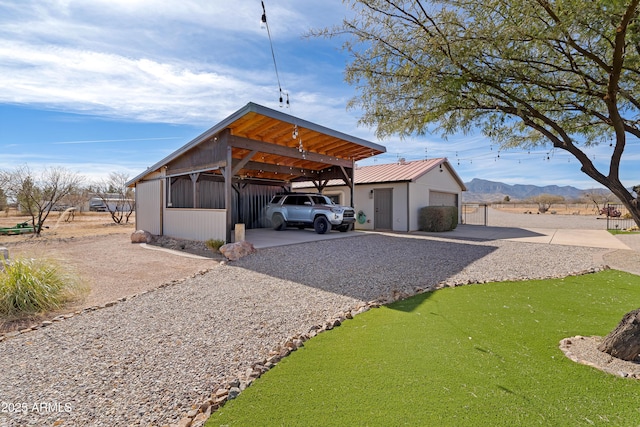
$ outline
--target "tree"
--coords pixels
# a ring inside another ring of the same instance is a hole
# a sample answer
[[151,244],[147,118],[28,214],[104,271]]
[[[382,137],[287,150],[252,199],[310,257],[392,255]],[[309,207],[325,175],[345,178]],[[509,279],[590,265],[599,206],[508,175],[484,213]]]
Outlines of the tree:
[[598,347],[598,349],[620,359],[630,361],[640,362],[640,308],[625,314],[623,318],[614,330],[606,336]]
[[7,205],[7,190],[6,188],[8,184],[9,180],[9,174],[5,171],[0,170],[0,210],[2,210],[6,209]]
[[[357,94],[348,106],[363,109],[362,124],[376,127],[378,136],[425,134],[433,126],[445,136],[461,131],[467,132],[477,129],[504,148],[547,146],[570,153],[578,160],[584,173],[613,192],[629,210],[635,222],[640,226],[640,211],[634,198],[620,181],[620,165],[629,135],[640,138],[640,96],[640,35],[638,19],[638,0],[486,0],[481,2],[462,0],[345,0],[355,11],[355,17],[334,28],[310,31],[312,36],[348,36],[344,47],[352,57],[346,69],[346,80],[356,86]],[[612,151],[607,171],[598,170],[584,149],[603,142],[611,144]]]
[[612,193],[608,192],[604,192],[593,189],[588,191],[584,192],[582,197],[589,202],[593,203],[595,206],[595,212],[596,214],[600,213],[602,209],[599,205],[603,206],[614,201],[615,197]]
[[19,209],[31,216],[31,222],[34,227],[34,234],[39,237],[44,224],[50,213],[63,198],[77,189],[82,181],[80,176],[62,167],[53,167],[44,169],[40,174],[36,174],[26,165],[18,167],[13,171],[7,173],[7,194],[17,202]]
[[93,187],[96,197],[100,198],[110,214],[113,221],[118,224],[122,223],[123,219],[127,224],[134,209],[133,190],[126,186],[129,176],[121,172],[112,172],[107,179],[96,183]]
[[550,194],[540,194],[540,195],[532,197],[531,201],[538,204],[538,211],[541,213],[546,213],[550,209],[553,204],[561,203],[565,200],[563,196]]

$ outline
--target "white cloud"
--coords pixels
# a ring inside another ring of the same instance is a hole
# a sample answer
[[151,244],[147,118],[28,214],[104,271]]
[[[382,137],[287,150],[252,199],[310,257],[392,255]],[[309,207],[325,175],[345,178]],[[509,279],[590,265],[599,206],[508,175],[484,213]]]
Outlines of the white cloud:
[[[260,29],[259,20],[262,11],[259,1],[226,2],[125,0],[29,1],[17,8],[12,2],[0,1],[0,60],[0,103],[36,104],[59,109],[143,121],[203,125],[223,117],[250,101],[271,105],[277,96],[276,81],[265,31]],[[272,33],[281,39],[299,42],[300,35],[311,26],[336,22],[342,7],[341,2],[314,2],[316,10],[322,8],[323,13],[307,14],[298,2],[288,1],[266,6]],[[295,98],[295,102],[315,97],[314,110],[336,104],[328,94],[321,98],[310,84],[317,78],[281,68],[282,83],[294,83],[286,92],[306,91]],[[335,21],[325,23],[320,17],[335,14]]]

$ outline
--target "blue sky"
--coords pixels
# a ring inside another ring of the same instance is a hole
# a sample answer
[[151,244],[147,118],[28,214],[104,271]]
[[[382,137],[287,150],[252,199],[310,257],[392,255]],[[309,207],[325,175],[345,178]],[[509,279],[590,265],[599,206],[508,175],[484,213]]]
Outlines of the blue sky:
[[[84,176],[87,181],[105,179],[111,170],[135,176],[250,101],[279,110],[279,92],[266,29],[260,27],[262,8],[259,0],[212,1],[175,0],[0,0],[0,169],[7,170],[24,163],[36,170],[48,166],[63,166]],[[347,102],[356,92],[344,82],[344,66],[348,60],[338,40],[308,39],[301,36],[309,29],[337,24],[350,12],[340,0],[265,0],[282,90],[289,94],[291,106],[282,110],[301,118],[387,146],[387,153],[360,163],[361,165],[438,157],[448,157],[464,181],[480,178],[515,184],[572,185],[583,189],[600,186],[581,173],[577,161],[566,154],[541,149],[530,152],[520,150],[500,151],[481,135],[461,135],[444,140],[436,134],[404,140],[397,138],[377,140],[373,130],[357,126],[359,112],[346,110]],[[640,184],[640,143],[630,140],[621,171],[625,186]],[[588,151],[598,165],[606,165],[611,149],[606,144]]]

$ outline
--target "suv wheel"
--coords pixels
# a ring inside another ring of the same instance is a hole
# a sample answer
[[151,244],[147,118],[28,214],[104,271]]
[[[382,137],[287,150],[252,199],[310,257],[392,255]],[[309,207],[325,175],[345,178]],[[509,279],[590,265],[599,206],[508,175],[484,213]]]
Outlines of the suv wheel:
[[317,234],[324,234],[331,229],[330,224],[326,217],[322,216],[318,216],[314,221],[314,229]]
[[281,214],[277,213],[275,214],[274,214],[271,220],[273,229],[279,231],[284,230],[286,226],[284,219]]

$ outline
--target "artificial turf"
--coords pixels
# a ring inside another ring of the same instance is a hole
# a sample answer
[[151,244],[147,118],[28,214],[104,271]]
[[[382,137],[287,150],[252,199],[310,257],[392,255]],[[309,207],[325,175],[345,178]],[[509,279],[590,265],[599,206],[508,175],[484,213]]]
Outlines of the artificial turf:
[[315,337],[211,416],[206,426],[401,426],[477,426],[481,425],[502,426],[527,425],[574,426],[587,425],[640,426],[640,380],[620,378],[571,361],[557,348],[561,339],[577,335],[605,335],[613,329],[625,313],[640,306],[640,276],[610,270],[595,274],[551,280],[495,283],[451,288],[423,294],[359,315],[333,330]]

